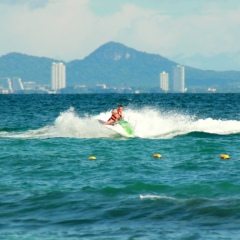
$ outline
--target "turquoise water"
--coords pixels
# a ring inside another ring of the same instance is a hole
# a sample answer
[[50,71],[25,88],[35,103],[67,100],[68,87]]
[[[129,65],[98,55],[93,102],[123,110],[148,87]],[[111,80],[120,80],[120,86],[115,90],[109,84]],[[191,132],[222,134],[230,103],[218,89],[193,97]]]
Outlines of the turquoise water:
[[[138,239],[239,239],[240,207],[240,172],[239,168],[240,154],[240,119],[240,94],[172,94],[106,95],[102,94],[96,95],[0,95],[0,169],[1,173],[0,184],[0,239]],[[98,119],[107,120],[110,115],[110,110],[120,104],[124,104],[126,119],[134,128],[134,137],[125,137],[99,124]],[[230,160],[220,160],[220,154],[229,154]],[[155,153],[161,154],[163,158],[152,158]],[[96,156],[96,160],[89,160],[89,156]]]

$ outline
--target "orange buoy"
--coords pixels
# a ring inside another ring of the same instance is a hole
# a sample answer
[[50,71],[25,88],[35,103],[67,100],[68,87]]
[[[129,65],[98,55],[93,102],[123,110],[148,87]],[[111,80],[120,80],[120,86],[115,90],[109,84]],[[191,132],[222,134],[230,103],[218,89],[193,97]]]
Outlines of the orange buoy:
[[162,155],[160,154],[155,154],[154,153],[153,158],[162,158]]
[[230,159],[229,155],[225,154],[223,154],[219,156],[221,157],[219,158],[224,159]]

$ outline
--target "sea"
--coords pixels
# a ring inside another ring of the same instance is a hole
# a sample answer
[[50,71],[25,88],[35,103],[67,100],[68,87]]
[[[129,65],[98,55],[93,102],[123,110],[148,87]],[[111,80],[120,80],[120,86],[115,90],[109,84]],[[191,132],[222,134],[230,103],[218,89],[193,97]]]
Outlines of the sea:
[[[196,94],[162,94],[112,94],[40,95],[0,95],[0,239],[7,240],[67,240],[89,239],[102,240],[127,239],[131,240],[180,239],[188,240],[201,239],[240,239],[240,94]],[[125,118],[134,129],[134,136],[123,136],[99,123],[98,119],[108,120],[112,110],[120,104],[124,106]]]

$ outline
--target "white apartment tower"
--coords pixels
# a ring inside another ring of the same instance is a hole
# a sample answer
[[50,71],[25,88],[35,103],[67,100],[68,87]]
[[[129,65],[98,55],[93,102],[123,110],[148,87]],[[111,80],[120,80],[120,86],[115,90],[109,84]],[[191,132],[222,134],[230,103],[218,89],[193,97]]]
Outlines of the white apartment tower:
[[51,86],[52,90],[60,90],[58,89],[66,88],[66,68],[64,64],[60,62],[61,63],[57,63],[53,62],[52,65],[52,69]]
[[169,89],[169,77],[168,72],[167,74],[164,70],[161,74],[160,72],[160,88],[164,91],[168,91]]
[[184,66],[178,65],[175,68],[174,66],[173,75],[173,91],[175,92],[184,93],[185,91],[185,70]]

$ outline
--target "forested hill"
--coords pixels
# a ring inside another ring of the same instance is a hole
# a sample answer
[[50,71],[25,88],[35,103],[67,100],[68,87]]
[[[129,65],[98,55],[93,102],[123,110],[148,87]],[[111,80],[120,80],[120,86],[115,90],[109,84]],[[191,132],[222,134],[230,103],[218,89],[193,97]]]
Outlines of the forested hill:
[[[89,86],[93,86],[97,84],[105,84],[118,87],[124,86],[137,87],[146,87],[150,88],[159,86],[159,74],[163,71],[168,72],[171,80],[174,65],[181,64],[174,62],[160,55],[141,52],[116,42],[110,42],[101,46],[88,56],[82,60],[74,60],[69,62],[65,62],[67,71],[67,85],[72,86],[78,84],[84,84]],[[59,62],[59,60],[42,57],[29,56],[21,53],[10,53],[0,57],[0,77],[19,77],[24,81],[33,81],[39,84],[50,84],[51,74],[51,66],[52,62]],[[206,71],[185,66],[186,86],[205,86],[217,84],[222,86],[228,83],[240,81],[240,71],[226,71],[222,72],[214,71]]]

